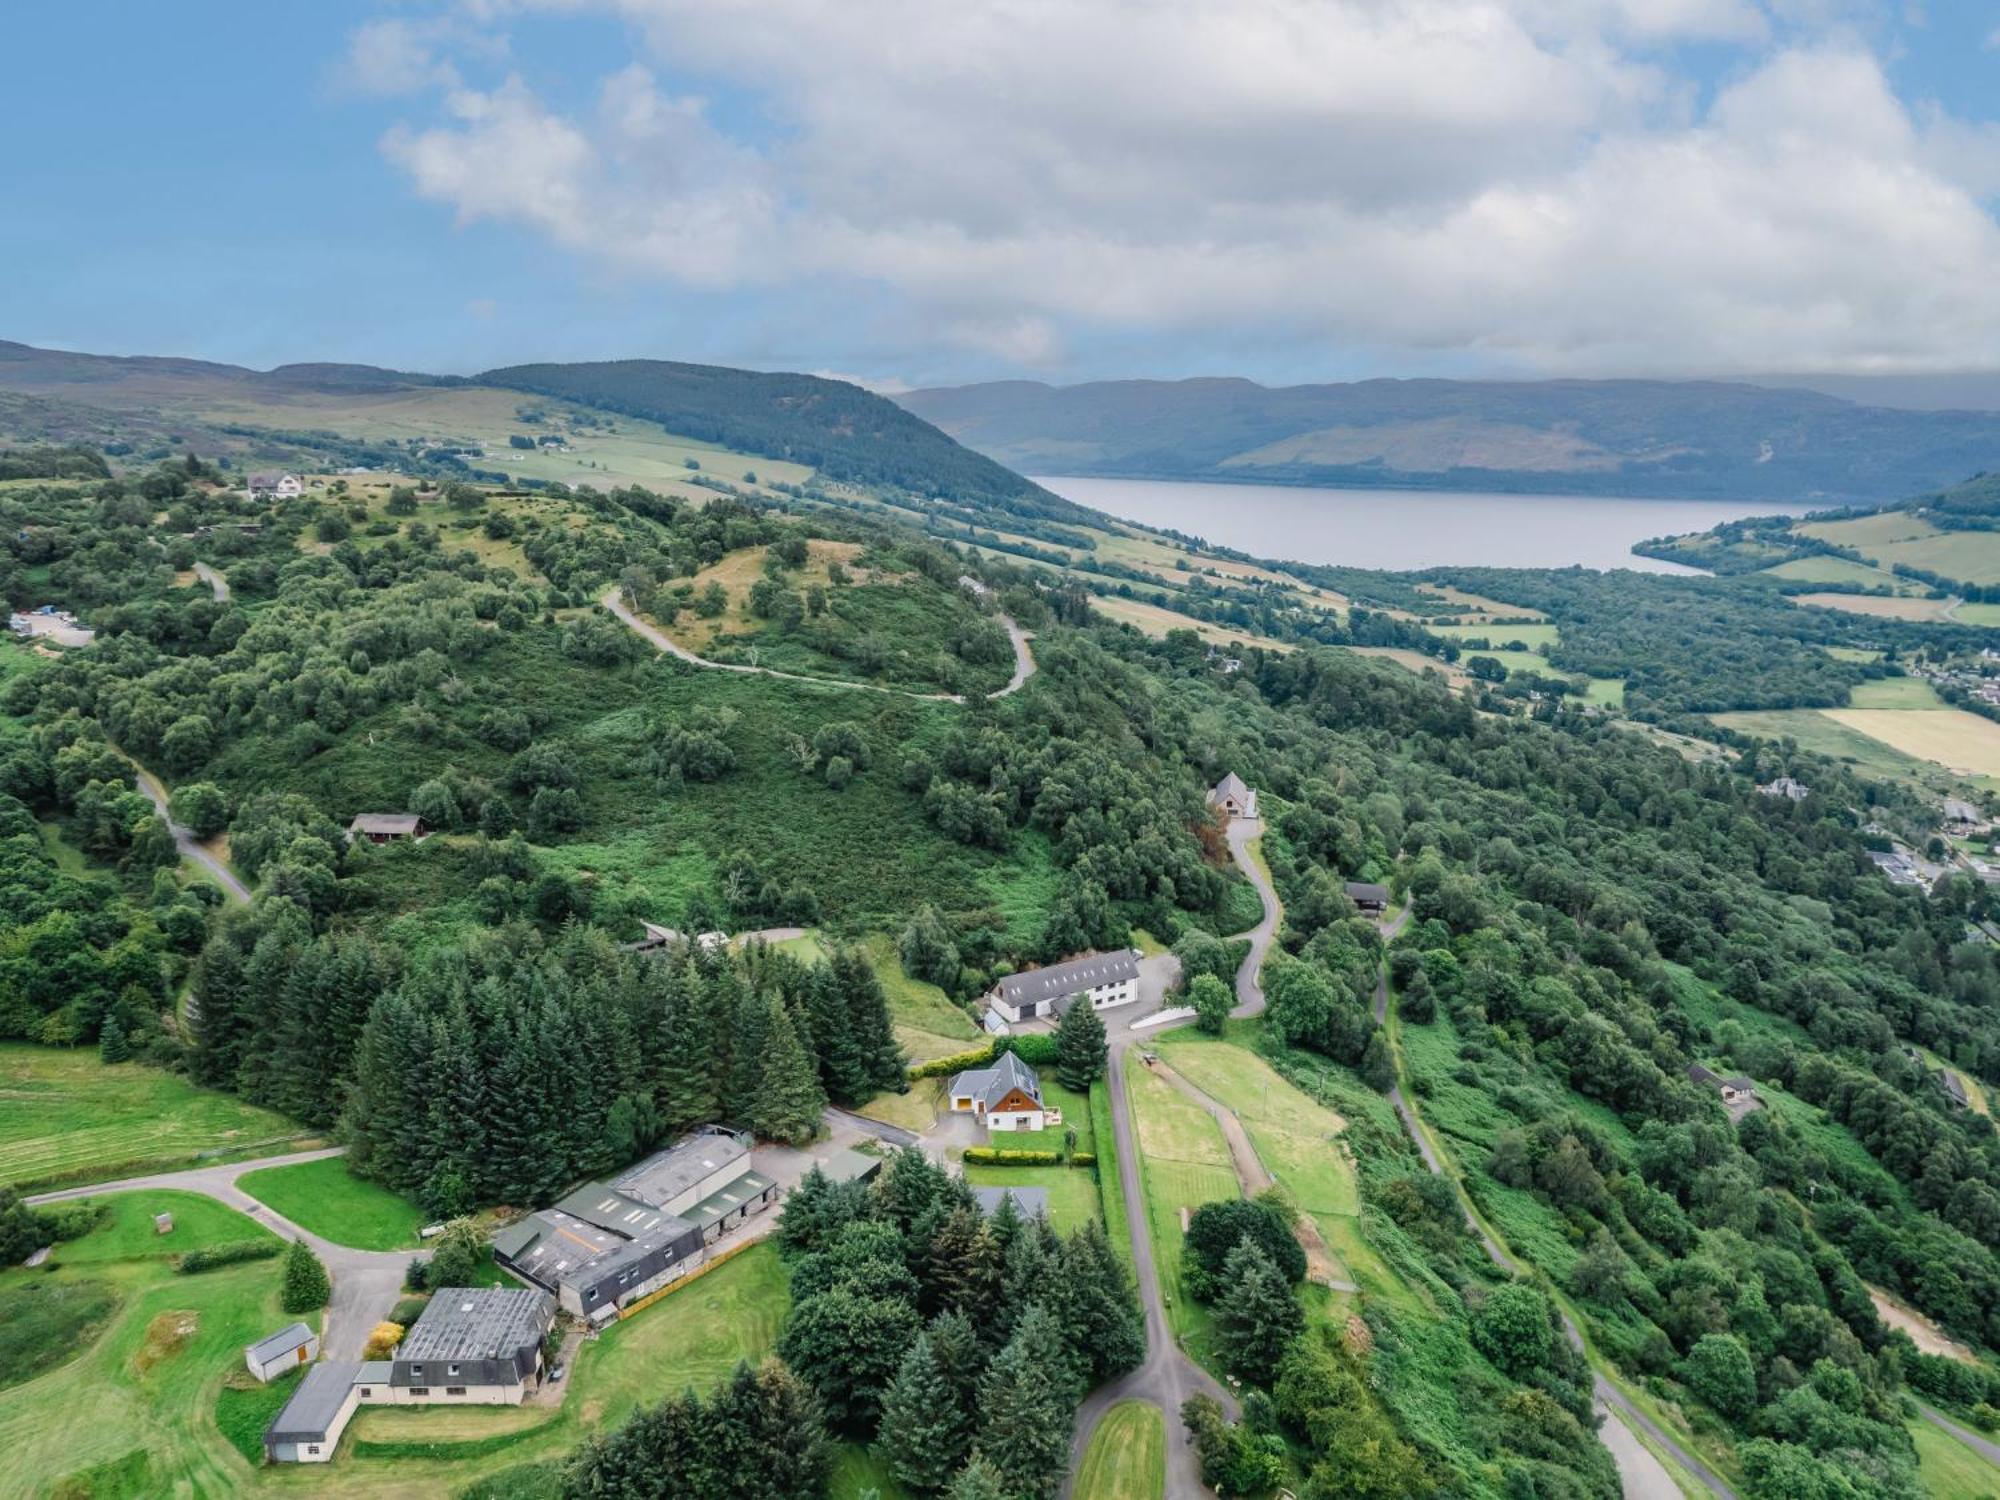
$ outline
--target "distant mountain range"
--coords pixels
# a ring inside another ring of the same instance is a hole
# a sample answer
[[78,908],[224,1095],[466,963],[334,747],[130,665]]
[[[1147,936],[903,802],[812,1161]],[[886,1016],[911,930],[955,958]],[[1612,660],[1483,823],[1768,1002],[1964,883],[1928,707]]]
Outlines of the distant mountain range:
[[1019,380],[915,391],[895,399],[961,442],[1022,473],[1314,485],[1717,499],[1817,504],[1879,503],[1947,486],[2000,464],[2000,412],[1912,409],[1860,404],[1823,392],[1727,382],[1383,380],[1276,388],[1224,378],[1175,381],[1108,381],[1061,387]]
[[521,365],[467,377],[429,375],[348,364],[293,364],[266,371],[191,359],[80,354],[0,340],[0,440],[168,443],[217,451],[239,446],[246,424],[273,431],[314,426],[311,411],[287,409],[287,399],[306,395],[381,398],[412,390],[498,388],[556,398],[657,423],[670,432],[752,454],[808,465],[829,481],[874,486],[1031,515],[1087,520],[1089,513],[952,439],[893,402],[853,384],[803,374],[771,373],[653,360]]

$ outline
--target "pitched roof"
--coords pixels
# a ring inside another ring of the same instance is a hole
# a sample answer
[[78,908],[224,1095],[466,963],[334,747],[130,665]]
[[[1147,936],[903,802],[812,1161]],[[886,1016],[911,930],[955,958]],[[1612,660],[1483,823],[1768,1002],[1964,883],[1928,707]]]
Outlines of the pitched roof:
[[950,1091],[954,1098],[970,1097],[980,1100],[991,1109],[1017,1088],[1041,1105],[1042,1097],[1037,1073],[1010,1051],[1000,1053],[989,1067],[963,1071],[951,1080]]
[[1380,884],[1363,882],[1345,882],[1345,892],[1349,899],[1358,902],[1366,901],[1387,903],[1391,894],[1388,887]]
[[1012,1008],[1074,994],[1097,986],[1134,979],[1138,976],[1138,964],[1132,951],[1123,949],[1110,953],[1097,953],[1002,978],[997,987],[1003,1000]]
[[360,1362],[323,1361],[309,1366],[303,1379],[264,1434],[266,1443],[321,1442],[326,1439],[363,1368]]
[[830,1181],[836,1183],[867,1179],[879,1171],[883,1164],[881,1158],[867,1155],[850,1147],[841,1147],[818,1165],[824,1176]]
[[1226,774],[1212,789],[1209,795],[1210,802],[1219,802],[1226,798],[1233,798],[1239,801],[1247,801],[1251,795],[1250,789],[1234,771]]
[[398,1361],[513,1358],[519,1349],[539,1342],[552,1315],[549,1297],[541,1291],[525,1288],[446,1288],[438,1290],[397,1348]]
[[1047,1188],[1006,1186],[974,1188],[973,1192],[983,1216],[990,1217],[997,1213],[1003,1200],[1011,1196],[1018,1213],[1027,1220],[1047,1215],[1048,1193]]
[[747,1167],[749,1145],[738,1133],[712,1128],[695,1134],[629,1168],[611,1181],[610,1187],[645,1204],[664,1205],[694,1187],[717,1170],[742,1159]]
[[288,1353],[317,1338],[311,1328],[303,1322],[294,1322],[248,1347],[246,1352],[252,1361],[261,1364],[272,1358]]
[[405,814],[362,813],[355,816],[350,824],[350,832],[391,835],[416,833],[421,820],[417,814]]

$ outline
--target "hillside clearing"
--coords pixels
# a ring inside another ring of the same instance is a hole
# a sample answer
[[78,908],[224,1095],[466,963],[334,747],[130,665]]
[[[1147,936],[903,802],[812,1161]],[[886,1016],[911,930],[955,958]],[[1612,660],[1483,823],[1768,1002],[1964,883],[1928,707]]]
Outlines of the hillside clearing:
[[2000,778],[2000,724],[1960,709],[1919,710],[1901,709],[1822,709],[1824,717],[1878,741],[1903,754],[1930,761],[1965,775]]

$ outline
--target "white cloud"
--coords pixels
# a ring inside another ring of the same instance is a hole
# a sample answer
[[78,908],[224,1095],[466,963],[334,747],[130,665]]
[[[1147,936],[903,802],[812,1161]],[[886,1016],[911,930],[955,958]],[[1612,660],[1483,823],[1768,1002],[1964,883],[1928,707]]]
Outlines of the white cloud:
[[[473,219],[516,221],[612,267],[711,286],[804,282],[879,286],[904,299],[923,334],[1023,367],[1052,367],[1092,331],[1243,335],[1420,350],[1468,350],[1542,369],[1954,368],[1987,364],[2000,340],[2000,232],[1981,200],[2000,178],[1995,132],[1900,102],[1873,56],[1839,33],[1799,40],[1800,0],[1771,0],[1790,38],[1777,42],[1754,0],[971,0],[951,8],[914,0],[515,0],[522,8],[611,10],[638,27],[658,68],[729,96],[725,110],[634,65],[604,80],[593,108],[558,112],[516,77],[488,91],[448,87],[444,121],[391,132],[384,147],[422,193]],[[1654,56],[1659,44],[1703,38],[1741,46],[1738,79],[1706,104]]]
[[353,92],[390,96],[414,94],[432,86],[451,86],[458,81],[455,70],[439,50],[450,29],[442,21],[388,18],[363,23],[350,34],[347,51],[335,70],[336,81]]

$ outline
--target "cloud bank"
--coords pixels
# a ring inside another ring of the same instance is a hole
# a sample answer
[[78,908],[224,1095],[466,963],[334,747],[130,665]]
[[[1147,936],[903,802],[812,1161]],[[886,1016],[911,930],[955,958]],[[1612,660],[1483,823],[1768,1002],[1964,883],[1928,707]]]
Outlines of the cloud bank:
[[[1833,0],[971,0],[845,0],[482,0],[440,22],[375,23],[356,35],[385,79],[435,107],[387,133],[383,148],[418,193],[473,221],[519,223],[602,268],[705,288],[861,286],[904,307],[911,335],[985,352],[997,366],[1058,369],[1079,340],[1144,335],[1463,354],[1499,367],[1556,372],[1964,369],[1991,364],[2000,345],[2000,130],[1899,98],[1850,9]],[[527,70],[472,85],[444,54],[444,37],[472,27],[490,59],[507,24],[575,15],[625,22],[638,54],[597,80],[589,100],[560,106]],[[1706,79],[1675,66],[1691,48],[1728,59]]]

